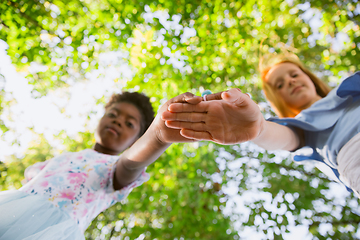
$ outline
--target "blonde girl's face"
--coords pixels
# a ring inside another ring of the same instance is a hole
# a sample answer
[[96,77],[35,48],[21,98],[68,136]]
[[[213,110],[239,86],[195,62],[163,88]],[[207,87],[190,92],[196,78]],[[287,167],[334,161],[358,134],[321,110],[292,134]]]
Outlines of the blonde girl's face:
[[290,109],[297,113],[309,107],[318,100],[322,99],[317,93],[314,84],[308,75],[303,72],[298,66],[292,63],[284,62],[273,66],[268,73],[265,80],[274,90],[277,96],[281,98],[286,104]]

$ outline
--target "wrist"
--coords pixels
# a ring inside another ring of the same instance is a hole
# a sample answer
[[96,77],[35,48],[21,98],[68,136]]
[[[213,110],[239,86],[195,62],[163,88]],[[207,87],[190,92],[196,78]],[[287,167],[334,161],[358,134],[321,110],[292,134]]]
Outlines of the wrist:
[[143,137],[144,137],[149,140],[149,144],[151,144],[154,148],[159,149],[166,147],[166,148],[171,145],[171,142],[167,142],[164,137],[163,131],[161,127],[157,126],[154,124],[153,123],[145,133]]
[[261,119],[259,126],[259,130],[256,136],[252,141],[253,142],[257,144],[259,142],[261,142],[261,140],[265,134],[267,127],[267,123],[268,123],[262,116]]
[[161,140],[154,131],[155,129],[150,126],[148,130],[144,133],[142,137],[135,142],[132,146],[123,153],[120,157],[122,161],[125,161],[126,168],[129,169],[134,170],[145,167],[155,161],[172,143],[167,143]]

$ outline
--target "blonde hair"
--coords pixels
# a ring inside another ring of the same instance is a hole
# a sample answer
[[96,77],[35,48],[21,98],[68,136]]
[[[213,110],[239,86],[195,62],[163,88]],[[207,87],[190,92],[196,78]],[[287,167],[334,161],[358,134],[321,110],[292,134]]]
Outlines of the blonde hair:
[[266,81],[266,77],[271,68],[276,65],[283,63],[290,63],[294,64],[300,68],[311,80],[314,84],[318,95],[323,98],[329,93],[331,89],[325,83],[306,68],[295,54],[288,53],[286,54],[278,54],[274,53],[274,54],[261,57],[260,59],[259,66],[260,75],[261,77],[263,90],[268,101],[269,101],[275,112],[280,118],[289,117],[294,117],[298,114],[291,110],[283,100],[283,99],[276,96],[275,88]]

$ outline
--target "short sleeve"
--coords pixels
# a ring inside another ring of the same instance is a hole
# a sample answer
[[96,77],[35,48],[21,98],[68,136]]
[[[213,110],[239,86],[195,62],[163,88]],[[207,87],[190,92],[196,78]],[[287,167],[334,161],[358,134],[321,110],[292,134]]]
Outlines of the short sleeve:
[[145,168],[137,179],[133,182],[119,190],[114,190],[113,185],[113,178],[116,167],[117,164],[115,163],[112,168],[112,169],[109,181],[109,185],[107,186],[106,193],[113,201],[112,204],[113,204],[122,200],[126,198],[133,189],[141,185],[145,182],[149,180],[149,174],[145,172],[146,168]]
[[38,175],[41,170],[48,164],[50,160],[47,160],[43,162],[38,162],[26,168],[24,174],[25,178],[23,182],[23,184],[27,183],[28,182],[32,179],[37,175]]

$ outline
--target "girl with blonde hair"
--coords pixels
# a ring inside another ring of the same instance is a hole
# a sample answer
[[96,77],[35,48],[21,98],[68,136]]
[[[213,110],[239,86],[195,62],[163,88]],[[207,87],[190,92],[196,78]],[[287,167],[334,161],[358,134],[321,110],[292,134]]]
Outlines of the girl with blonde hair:
[[209,95],[203,101],[196,105],[191,105],[184,103],[175,103],[170,105],[167,111],[162,114],[167,126],[176,129],[181,129],[180,134],[189,139],[211,141],[222,144],[235,144],[250,141],[267,150],[286,150],[295,152],[294,161],[310,160],[319,162],[329,167],[337,178],[353,191],[360,198],[360,71],[344,80],[339,86],[330,91],[329,87],[306,68],[294,55],[285,54],[273,56],[260,70],[264,92],[278,117],[265,120],[256,103],[238,89],[231,89],[227,91]]

